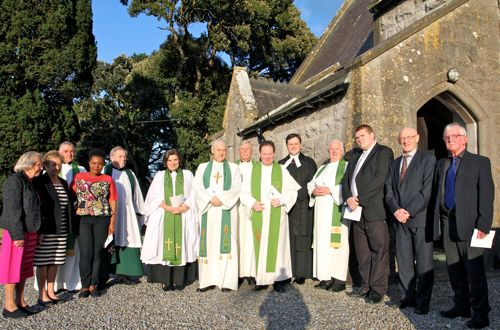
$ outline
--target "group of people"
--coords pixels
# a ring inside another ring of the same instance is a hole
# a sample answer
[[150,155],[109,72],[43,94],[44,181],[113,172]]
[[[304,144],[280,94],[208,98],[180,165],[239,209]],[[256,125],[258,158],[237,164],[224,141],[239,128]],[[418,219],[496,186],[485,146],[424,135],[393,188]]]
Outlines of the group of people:
[[[413,307],[416,314],[428,314],[433,284],[433,242],[442,234],[451,285],[455,295],[453,308],[440,312],[443,317],[473,317],[466,323],[471,328],[481,328],[489,325],[488,315],[490,311],[482,248],[470,247],[471,238],[483,239],[490,231],[493,214],[494,189],[489,158],[467,152],[466,129],[454,122],[445,127],[443,137],[449,156],[436,162],[434,154],[418,150],[419,134],[412,128],[401,129],[398,139],[403,154],[394,160],[393,150],[377,143],[374,130],[368,125],[361,125],[354,130],[357,147],[345,154],[341,140],[332,140],[328,145],[329,159],[318,168],[315,161],[301,152],[301,137],[297,134],[287,135],[285,142],[289,154],[278,162],[275,158],[275,144],[266,140],[258,145],[259,161],[252,159],[253,145],[246,139],[239,146],[240,158],[235,164],[226,160],[227,146],[223,140],[214,140],[211,147],[212,159],[199,165],[194,175],[182,167],[182,157],[176,149],[168,150],[163,157],[164,170],[156,173],[144,201],[135,173],[126,167],[127,151],[119,146],[110,151],[111,163],[105,166],[105,154],[96,149],[89,153],[89,173],[74,163],[75,147],[69,142],[64,142],[58,151],[51,151],[42,156],[34,151],[22,155],[3,187],[4,205],[0,225],[4,230],[0,260],[0,283],[5,285],[4,317],[21,317],[37,312],[25,304],[23,291],[26,278],[32,276],[35,264],[39,296],[38,305],[45,306],[59,302],[55,292],[60,288],[71,290],[80,289],[79,297],[99,296],[110,271],[126,282],[136,283],[146,265],[147,282],[160,283],[164,291],[181,290],[199,278],[199,293],[218,288],[222,291],[237,290],[245,279],[254,291],[265,290],[270,284],[278,292],[284,292],[291,281],[300,286],[307,278],[320,280],[314,287],[336,292],[345,290],[348,271],[353,278],[353,290],[347,294],[373,304],[381,302],[387,290],[389,273],[389,226],[394,226],[396,234],[396,253],[402,298],[398,308]],[[114,238],[114,252],[109,259],[103,249]],[[141,241],[141,229],[144,224],[146,229]]]

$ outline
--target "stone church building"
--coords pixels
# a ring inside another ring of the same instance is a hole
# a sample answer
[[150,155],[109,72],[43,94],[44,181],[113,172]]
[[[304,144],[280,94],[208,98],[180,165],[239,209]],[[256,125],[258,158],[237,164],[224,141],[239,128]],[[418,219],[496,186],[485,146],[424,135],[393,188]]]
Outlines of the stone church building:
[[[500,138],[500,0],[346,0],[316,45],[288,84],[262,79],[250,79],[245,68],[234,68],[221,134],[229,144],[228,159],[233,160],[238,157],[238,144],[243,139],[252,140],[257,156],[258,137],[273,140],[277,147],[277,160],[286,155],[285,136],[293,132],[299,133],[303,140],[303,152],[320,163],[328,158],[328,141],[334,138],[344,141],[347,150],[355,146],[354,129],[362,123],[371,125],[375,130],[378,141],[393,148],[397,157],[400,153],[397,136],[400,129],[406,126],[417,127],[421,137],[420,150],[433,150],[438,158],[447,156],[442,137],[444,125],[454,121],[464,124],[468,128],[468,150],[491,158],[496,186],[496,196],[500,196],[500,146],[495,141]],[[500,197],[495,200],[495,226],[500,227]]]

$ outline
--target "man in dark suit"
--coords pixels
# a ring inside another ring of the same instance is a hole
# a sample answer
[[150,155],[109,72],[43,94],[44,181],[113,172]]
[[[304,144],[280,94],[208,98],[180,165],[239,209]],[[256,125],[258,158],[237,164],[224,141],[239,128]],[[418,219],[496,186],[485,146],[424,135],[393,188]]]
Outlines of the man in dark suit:
[[375,133],[369,125],[361,125],[356,128],[355,135],[356,142],[360,148],[352,151],[351,158],[342,182],[342,195],[350,210],[355,211],[358,207],[362,207],[360,220],[353,223],[353,228],[356,254],[362,279],[362,284],[360,288],[352,291],[349,295],[356,297],[364,297],[368,303],[379,303],[385,294],[388,286],[389,266],[389,255],[388,251],[389,243],[388,227],[386,222],[387,216],[384,204],[384,187],[393,157],[393,153],[391,149],[376,142]]
[[428,205],[431,197],[433,177],[436,159],[432,153],[422,152],[418,150],[419,135],[414,128],[403,128],[399,134],[398,140],[404,154],[392,162],[385,186],[385,201],[388,208],[393,217],[396,230],[396,253],[400,285],[403,297],[399,307],[402,309],[408,307],[415,307],[415,314],[428,314],[434,279],[433,266],[433,237],[427,228],[433,229],[432,223],[427,224],[428,216]]
[[313,210],[309,206],[309,197],[307,187],[307,183],[312,180],[317,169],[317,165],[312,158],[306,156],[301,153],[301,136],[293,132],[286,137],[286,143],[289,155],[279,161],[280,164],[284,164],[291,175],[301,187],[298,193],[297,201],[289,213],[289,228],[292,270],[295,284],[304,284],[305,280],[312,278],[313,256],[312,246],[313,226]]
[[442,159],[437,163],[434,181],[435,204],[434,209],[435,233],[438,232],[440,223],[451,286],[454,292],[454,306],[449,310],[439,312],[445,318],[471,317],[471,306],[473,312],[472,317],[467,323],[468,328],[482,328],[489,325],[488,315],[491,309],[488,300],[488,290],[484,264],[483,249],[469,246],[474,232],[477,239],[482,239],[490,232],[493,215],[494,189],[490,160],[486,157],[470,153],[466,150],[467,138],[465,128],[455,122],[446,126],[443,135],[444,141],[450,157]]

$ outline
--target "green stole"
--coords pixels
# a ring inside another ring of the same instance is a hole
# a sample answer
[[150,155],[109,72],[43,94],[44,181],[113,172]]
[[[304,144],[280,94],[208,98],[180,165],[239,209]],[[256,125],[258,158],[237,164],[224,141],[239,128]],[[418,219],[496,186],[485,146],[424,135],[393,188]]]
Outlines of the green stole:
[[[340,248],[341,242],[341,225],[342,205],[337,206],[334,202],[332,212],[331,239],[330,240],[330,247],[336,249]],[[339,185],[343,177],[345,170],[346,162],[343,158],[339,162],[336,172],[335,179],[335,185]],[[318,172],[315,177],[316,178],[323,172],[327,165],[323,165]]]
[[[231,254],[231,211],[222,209],[222,212],[220,248],[220,254]],[[206,235],[207,231],[207,211],[202,214],[199,257],[207,257],[207,239]],[[223,164],[223,190],[225,191],[230,190],[232,183],[231,170],[228,162],[224,159]],[[208,162],[208,163],[203,175],[203,180],[204,188],[207,189],[210,185],[210,180],[213,164],[213,160]]]
[[[170,265],[180,265],[182,260],[182,215],[175,215],[170,212],[164,211],[164,224],[163,231],[164,235],[163,254],[163,260],[170,262]],[[173,195],[173,189],[174,185],[170,171],[165,170],[164,177],[164,201],[169,207],[171,204],[170,199]],[[184,195],[184,188],[183,171],[178,169],[176,172],[177,174],[175,182],[175,191],[176,195]]]
[[[125,171],[128,177],[131,187],[132,194],[133,193],[135,193],[135,184],[136,184],[134,176],[131,170],[125,167],[122,169],[116,169],[119,171]],[[111,176],[112,176],[112,172],[113,168],[112,163],[108,164],[104,167],[104,174]]]
[[[266,264],[266,272],[275,272],[277,255],[279,234],[281,217],[281,206],[279,207],[271,207],[270,216],[267,257]],[[254,242],[254,247],[256,263],[256,269],[258,271],[261,235],[263,224],[263,213],[252,210],[251,218],[252,222],[252,227]],[[260,203],[261,199],[262,163],[259,162],[253,166],[251,177],[251,193],[253,198]],[[278,192],[282,193],[282,182],[283,178],[281,165],[273,161],[271,176],[271,183]]]

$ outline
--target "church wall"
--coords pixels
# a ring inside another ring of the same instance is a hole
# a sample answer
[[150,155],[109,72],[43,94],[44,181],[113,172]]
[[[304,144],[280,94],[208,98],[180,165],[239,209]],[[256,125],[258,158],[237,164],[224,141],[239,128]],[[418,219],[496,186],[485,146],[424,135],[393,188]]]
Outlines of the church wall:
[[[400,148],[396,141],[398,131],[403,127],[408,125],[416,127],[416,113],[424,103],[438,94],[445,91],[455,95],[470,113],[472,119],[467,129],[478,129],[477,145],[479,153],[488,156],[492,161],[494,179],[496,183],[496,194],[500,196],[500,155],[498,146],[494,142],[500,138],[500,110],[498,106],[498,99],[500,91],[500,67],[498,57],[500,53],[499,22],[499,2],[495,0],[471,0],[438,19],[428,24],[414,34],[400,40],[393,46],[381,44],[364,56],[354,76],[358,78],[356,95],[354,101],[357,108],[361,109],[359,116],[365,122],[372,125],[378,133],[381,139],[399,153]],[[447,73],[454,67],[459,73],[459,80],[455,83],[448,82]],[[500,197],[495,200],[495,224],[500,227]],[[371,53],[380,53],[370,59]],[[386,46],[386,51],[379,52]]]

